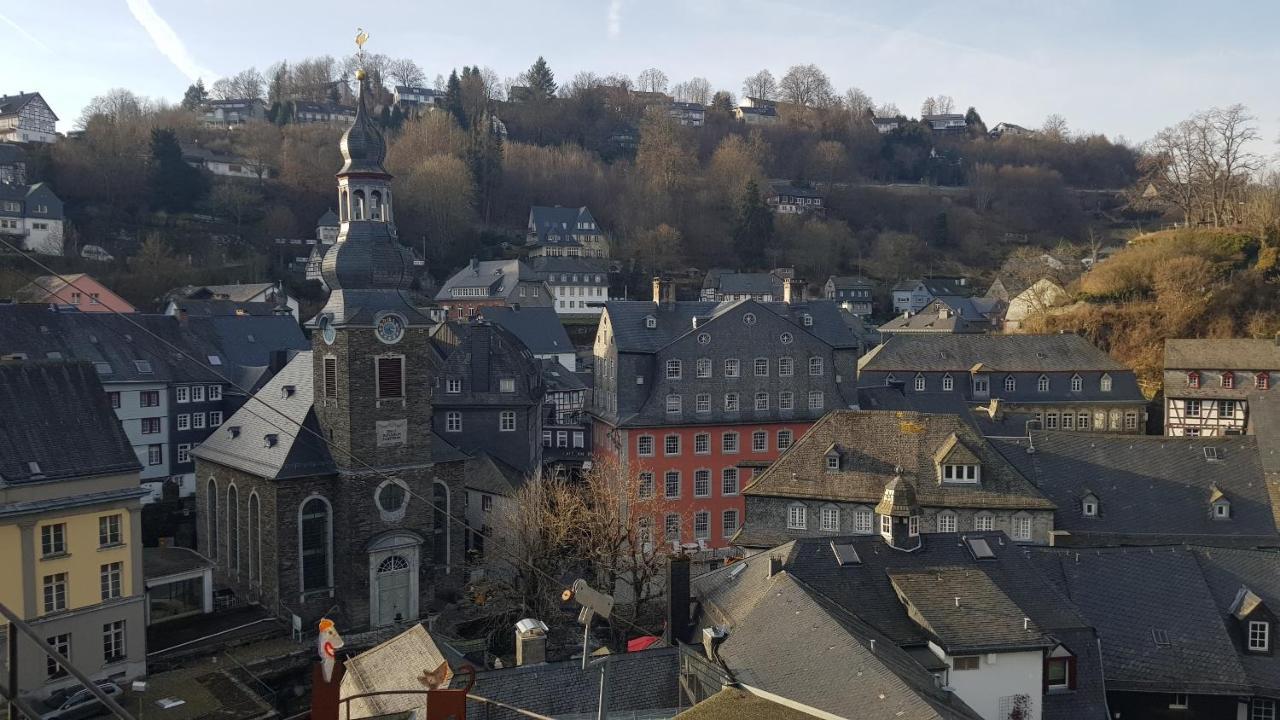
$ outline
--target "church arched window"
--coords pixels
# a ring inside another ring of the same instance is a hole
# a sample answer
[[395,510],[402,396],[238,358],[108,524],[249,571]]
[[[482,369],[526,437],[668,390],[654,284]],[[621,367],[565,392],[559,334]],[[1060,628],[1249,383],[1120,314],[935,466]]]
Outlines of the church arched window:
[[218,487],[215,479],[210,477],[207,484],[206,497],[206,514],[207,526],[206,530],[207,540],[207,548],[211,558],[216,561],[218,557],[218,514],[217,510],[218,498]]
[[352,220],[359,221],[365,219],[365,195],[363,190],[355,190],[352,194],[352,202],[351,206]]
[[299,512],[299,555],[302,592],[328,590],[332,585],[331,557],[332,547],[332,514],[330,505],[322,496],[311,496],[301,504]]
[[240,538],[238,499],[238,491],[234,483],[228,486],[226,508],[227,536],[227,571],[239,575],[240,564],[239,560]]
[[382,195],[380,191],[375,190],[370,193],[370,220],[379,221],[383,220]]
[[349,219],[349,195],[346,190],[342,190],[340,195],[339,210],[341,222],[347,222]]
[[261,539],[260,516],[260,503],[257,491],[252,491],[248,500],[248,576],[251,581],[261,580]]

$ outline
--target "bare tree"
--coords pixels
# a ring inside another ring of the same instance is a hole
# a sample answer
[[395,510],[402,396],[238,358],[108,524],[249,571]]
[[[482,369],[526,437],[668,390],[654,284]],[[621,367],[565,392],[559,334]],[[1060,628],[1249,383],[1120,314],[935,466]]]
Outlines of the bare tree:
[[630,77],[623,73],[616,73],[605,76],[601,82],[606,86],[616,88],[627,91],[633,90],[634,84]]
[[506,93],[503,84],[495,70],[488,66],[486,66],[480,70],[480,77],[483,82],[488,99],[492,101],[499,101],[505,99]]
[[955,109],[955,104],[954,100],[951,96],[939,94],[935,99],[938,114],[947,114],[952,113]]
[[922,117],[938,114],[936,97],[928,96],[922,103],[920,113]]
[[654,92],[659,93],[666,92],[669,80],[666,74],[657,68],[649,68],[642,71],[637,77],[637,89],[643,92]]
[[832,85],[827,75],[814,64],[791,66],[779,84],[779,90],[782,98],[789,102],[802,106],[819,107],[828,105],[832,100],[834,93]]
[[900,109],[893,103],[885,103],[878,106],[875,111],[876,117],[887,118],[893,118],[902,116]]
[[1218,227],[1241,222],[1251,180],[1262,165],[1259,157],[1248,150],[1249,144],[1260,138],[1253,118],[1244,106],[1236,104],[1227,108],[1211,108],[1161,131],[1148,144],[1142,162],[1145,187],[1153,188],[1156,192],[1142,191],[1143,199],[1152,194],[1179,209],[1188,224],[1208,224]]
[[679,90],[673,88],[672,93],[678,101],[707,105],[710,101],[712,93],[712,87],[710,81],[701,77],[695,77],[676,86]]
[[210,90],[210,95],[216,99],[265,99],[266,82],[262,75],[254,68],[249,68],[232,76],[221,78],[213,84]]
[[406,58],[400,58],[389,61],[387,69],[387,77],[397,85],[406,86],[420,86],[425,83],[426,75],[414,60]]
[[1069,128],[1066,120],[1061,114],[1053,113],[1046,117],[1041,129],[1041,134],[1049,139],[1061,141],[1069,138]]
[[846,111],[855,118],[862,118],[874,111],[874,104],[872,98],[860,88],[852,87],[845,92],[843,99],[843,104]]
[[82,129],[87,127],[90,120],[101,117],[116,121],[129,121],[138,120],[149,114],[153,108],[152,101],[123,88],[114,88],[103,95],[95,96],[83,109],[77,124]]
[[742,89],[744,97],[764,100],[775,100],[778,96],[778,85],[772,73],[768,69],[764,69],[748,77],[743,82]]

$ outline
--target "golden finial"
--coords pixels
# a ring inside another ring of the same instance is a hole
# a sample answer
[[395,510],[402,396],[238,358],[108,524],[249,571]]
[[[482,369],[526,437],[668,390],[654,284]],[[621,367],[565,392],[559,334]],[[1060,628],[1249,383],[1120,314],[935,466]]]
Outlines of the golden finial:
[[357,56],[359,67],[356,72],[356,77],[358,81],[363,81],[366,77],[366,72],[364,68],[364,60],[363,47],[369,38],[369,34],[361,28],[358,27],[355,39],[358,49]]
[[361,28],[357,28],[357,33],[355,41],[359,49],[362,51],[364,45],[367,41],[369,37],[368,33]]

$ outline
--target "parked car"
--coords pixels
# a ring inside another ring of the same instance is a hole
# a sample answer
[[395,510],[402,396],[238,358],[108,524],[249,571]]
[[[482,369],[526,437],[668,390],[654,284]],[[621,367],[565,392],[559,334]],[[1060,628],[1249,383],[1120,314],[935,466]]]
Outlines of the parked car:
[[[87,689],[81,689],[69,695],[62,703],[55,705],[50,705],[53,709],[41,715],[41,720],[76,720],[93,717],[106,711],[104,704]],[[97,683],[97,687],[110,698],[117,699],[122,693],[122,689],[113,682],[103,681]]]

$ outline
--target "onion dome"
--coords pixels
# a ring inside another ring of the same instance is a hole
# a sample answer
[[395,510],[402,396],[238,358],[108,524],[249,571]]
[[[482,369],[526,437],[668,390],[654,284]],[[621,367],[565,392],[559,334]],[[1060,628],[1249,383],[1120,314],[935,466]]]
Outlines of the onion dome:
[[340,151],[345,162],[338,174],[339,176],[358,173],[388,175],[383,165],[386,155],[386,143],[384,137],[371,118],[366,106],[365,79],[365,72],[361,69],[357,74],[359,85],[359,94],[354,122],[343,135],[340,144]]

